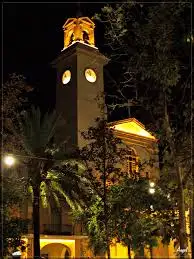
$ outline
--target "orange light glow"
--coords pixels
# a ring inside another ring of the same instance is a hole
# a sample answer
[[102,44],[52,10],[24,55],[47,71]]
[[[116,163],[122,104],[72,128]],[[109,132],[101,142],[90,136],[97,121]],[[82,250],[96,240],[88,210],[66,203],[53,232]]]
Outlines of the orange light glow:
[[134,118],[130,118],[130,119],[119,121],[116,122],[111,124],[110,127],[118,131],[136,135],[148,138],[155,140],[157,139],[147,131],[145,129],[144,125],[139,122],[135,119]]
[[43,243],[41,242],[45,243],[44,242],[50,243],[48,242],[55,243],[75,243],[75,240],[71,240],[61,239],[53,239],[55,238],[51,239],[53,238],[43,239],[41,237],[40,242]]
[[40,238],[40,246],[41,252],[45,253],[45,249],[50,251],[48,252],[51,253],[51,258],[53,255],[53,258],[62,258],[63,254],[63,250],[60,249],[61,245],[63,245],[69,248],[71,252],[71,256],[74,257],[75,257],[75,239],[62,239],[61,237],[57,238],[50,238],[52,237],[47,238],[44,236],[46,238]]
[[74,246],[75,244],[75,239],[70,240],[70,239],[50,238],[40,238],[40,247],[41,249],[45,246],[49,244],[58,243],[70,246]]
[[73,43],[77,41],[83,43],[84,43],[93,47],[95,46],[94,33],[95,24],[92,21],[92,20],[87,17],[81,17],[77,18],[69,18],[66,22],[63,27],[64,33],[64,49],[65,49]]

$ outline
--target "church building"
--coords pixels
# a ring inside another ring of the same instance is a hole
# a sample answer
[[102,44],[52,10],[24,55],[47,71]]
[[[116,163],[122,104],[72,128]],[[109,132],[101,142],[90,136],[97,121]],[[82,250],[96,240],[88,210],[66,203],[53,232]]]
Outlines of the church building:
[[[103,97],[104,87],[103,69],[110,60],[102,54],[101,54],[95,44],[94,30],[95,26],[94,22],[87,17],[78,17],[76,18],[69,18],[65,23],[63,27],[64,33],[64,47],[59,56],[52,62],[52,66],[56,69],[56,109],[58,113],[62,115],[66,123],[64,128],[61,128],[59,136],[71,136],[66,147],[70,149],[77,146],[81,147],[85,144],[81,136],[81,132],[86,130],[94,123],[95,119],[104,112],[102,108],[104,101]],[[93,257],[92,252],[88,249],[87,244],[88,238],[81,226],[73,224],[68,212],[69,208],[64,205],[58,211],[53,208],[41,209],[41,226],[40,230],[41,234],[40,238],[41,256],[46,259],[59,258],[70,258]],[[109,123],[109,126],[113,128],[116,136],[120,138],[130,146],[131,152],[129,158],[127,167],[129,171],[137,171],[138,159],[145,160],[157,154],[157,141],[155,137],[145,129],[144,125],[134,118],[127,119]],[[153,249],[153,257],[167,258],[176,257],[171,247],[160,245]],[[127,248],[118,243],[111,247],[111,258],[128,258]],[[33,234],[29,234],[24,238],[29,245],[26,256],[33,257]],[[159,171],[156,164],[154,169],[148,168],[147,173],[151,179],[158,179]],[[150,258],[149,252],[146,258]]]

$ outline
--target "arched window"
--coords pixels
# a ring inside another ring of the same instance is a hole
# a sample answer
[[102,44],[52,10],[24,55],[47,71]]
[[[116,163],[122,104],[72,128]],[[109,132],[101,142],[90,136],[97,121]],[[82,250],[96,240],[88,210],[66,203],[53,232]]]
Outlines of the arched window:
[[89,42],[89,37],[87,32],[85,31],[83,31],[83,41],[88,44]]
[[128,152],[127,156],[126,154],[125,168],[125,172],[132,176],[137,174],[138,172],[138,158],[136,153],[134,149],[130,149]]
[[74,39],[74,33],[71,34],[69,45],[70,43],[71,45]]

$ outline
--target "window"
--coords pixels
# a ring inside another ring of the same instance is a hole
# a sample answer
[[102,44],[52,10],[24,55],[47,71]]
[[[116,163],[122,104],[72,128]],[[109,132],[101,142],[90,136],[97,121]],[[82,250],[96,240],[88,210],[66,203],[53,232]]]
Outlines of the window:
[[126,157],[126,161],[125,166],[126,164],[125,171],[126,172],[130,175],[133,175],[138,173],[138,158],[134,149],[130,149],[127,156]]
[[74,33],[71,34],[69,45],[70,44],[72,44],[74,40]]
[[85,31],[83,31],[83,41],[88,44],[89,42],[89,37],[87,32]]

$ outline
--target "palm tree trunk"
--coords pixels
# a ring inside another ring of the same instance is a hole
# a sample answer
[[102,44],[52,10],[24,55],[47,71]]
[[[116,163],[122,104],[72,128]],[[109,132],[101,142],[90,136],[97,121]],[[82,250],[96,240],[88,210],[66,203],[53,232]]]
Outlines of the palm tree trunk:
[[38,185],[34,186],[33,187],[33,196],[34,194],[33,203],[33,222],[34,240],[34,259],[40,259],[40,214],[39,210],[40,198],[40,186]]

